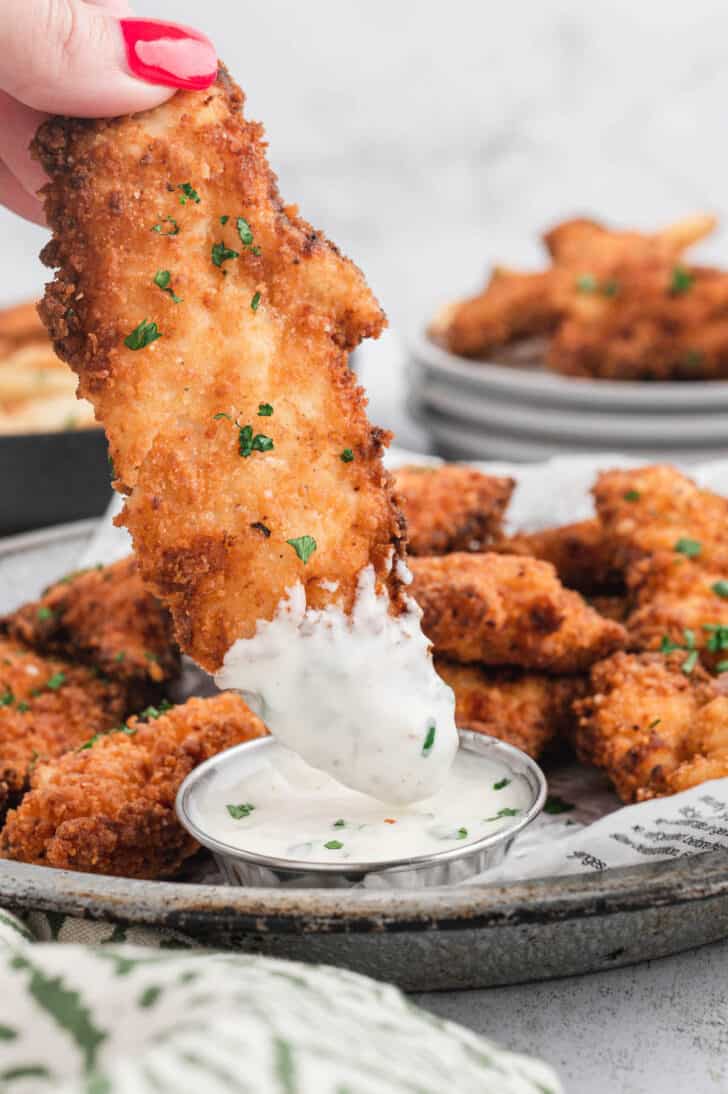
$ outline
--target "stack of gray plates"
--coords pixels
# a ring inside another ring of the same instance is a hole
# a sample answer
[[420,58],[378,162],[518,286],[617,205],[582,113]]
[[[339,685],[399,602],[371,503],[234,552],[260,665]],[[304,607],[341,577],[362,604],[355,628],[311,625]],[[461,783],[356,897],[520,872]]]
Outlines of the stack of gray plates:
[[435,451],[449,459],[499,459],[531,461],[566,453],[619,452],[639,458],[689,463],[728,454],[728,381],[662,382],[628,382],[587,380],[560,375],[540,368],[475,361],[454,356],[422,335],[409,341],[409,410],[430,435]]

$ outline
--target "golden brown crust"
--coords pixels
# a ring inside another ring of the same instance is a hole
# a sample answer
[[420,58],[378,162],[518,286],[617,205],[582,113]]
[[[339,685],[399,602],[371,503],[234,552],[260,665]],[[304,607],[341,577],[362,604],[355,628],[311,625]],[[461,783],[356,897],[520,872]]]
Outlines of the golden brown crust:
[[130,556],[112,565],[72,574],[51,586],[40,599],[26,604],[0,621],[0,625],[14,638],[44,653],[50,653],[96,666],[105,675],[127,681],[138,680],[159,684],[177,677],[180,667],[178,651],[172,637],[171,621],[167,612],[143,586],[134,557]]
[[459,553],[442,557],[410,560],[414,578],[411,592],[423,610],[423,629],[438,654],[460,662],[518,666],[559,674],[580,672],[625,643],[626,634],[621,626],[600,616],[584,602],[580,595],[561,586],[551,565],[533,559],[494,554],[471,555]]
[[39,766],[33,777],[33,787],[18,809],[10,813],[0,838],[1,849],[4,857],[60,868],[138,878],[163,878],[175,873],[198,846],[180,825],[173,810],[176,793],[186,775],[197,765],[226,748],[266,733],[265,728],[237,695],[225,694],[209,699],[193,699],[146,724],[133,718],[128,723],[131,734],[119,732],[98,739],[91,748],[71,753],[55,763]]
[[611,542],[606,539],[600,522],[594,518],[575,523],[547,528],[532,532],[522,532],[502,539],[491,548],[501,553],[537,558],[551,563],[555,568],[560,580],[568,587],[587,593],[621,587],[623,577],[615,563],[614,552]]
[[26,787],[29,770],[40,760],[54,759],[67,751],[78,747],[96,733],[105,731],[120,723],[129,709],[129,694],[124,683],[101,678],[90,669],[56,658],[44,658],[11,639],[0,636],[0,802],[18,795]]
[[523,750],[537,759],[555,739],[572,735],[575,720],[572,708],[573,701],[585,691],[584,677],[553,677],[510,669],[490,669],[476,665],[464,665],[436,657],[435,665],[439,674],[453,690],[456,700],[456,721],[458,726],[493,736]]
[[400,468],[394,473],[397,498],[407,523],[407,547],[409,555],[424,556],[441,555],[457,551],[482,551],[501,533],[503,516],[515,485],[514,479],[487,475],[472,468],[452,464],[439,467],[409,466]]
[[[350,608],[359,571],[371,562],[398,609],[402,590],[390,554],[402,554],[402,525],[381,455],[389,436],[367,423],[364,397],[347,366],[347,353],[364,337],[377,335],[386,321],[358,269],[280,199],[266,159],[262,128],[241,116],[242,95],[223,70],[216,85],[205,93],[178,92],[167,104],[145,114],[104,121],[53,119],[42,127],[33,146],[51,180],[45,192],[46,213],[55,236],[42,255],[47,264],[60,267],[40,309],[57,349],[80,375],[80,393],[91,400],[107,431],[119,489],[128,495],[123,520],[132,532],[143,577],[172,611],[179,643],[207,669],[216,669],[233,640],[253,634],[258,619],[271,618],[287,589],[301,579],[311,606],[321,607],[335,599]],[[123,341],[144,320],[156,322],[160,338],[135,351]],[[239,428],[272,438],[275,449],[239,454]],[[305,566],[287,540],[313,535],[318,546]],[[182,303],[153,282],[156,271],[170,271],[169,287]],[[246,244],[235,227],[244,216],[255,242]],[[238,257],[213,259],[212,248],[222,244]],[[188,182],[200,200],[187,197],[179,188]],[[273,416],[259,416],[260,403],[274,406]]]
[[576,744],[579,758],[605,770],[623,801],[635,801],[641,790],[677,768],[688,753],[687,735],[698,710],[714,696],[714,684],[698,664],[690,673],[684,671],[685,654],[676,654],[668,658],[654,653],[630,654],[619,652],[592,667],[588,695],[575,704],[578,721]]
[[684,748],[685,758],[676,768],[659,770],[654,773],[649,785],[640,789],[637,796],[639,800],[681,792],[710,780],[728,776],[728,697],[724,691],[699,708],[691,724],[687,727]]

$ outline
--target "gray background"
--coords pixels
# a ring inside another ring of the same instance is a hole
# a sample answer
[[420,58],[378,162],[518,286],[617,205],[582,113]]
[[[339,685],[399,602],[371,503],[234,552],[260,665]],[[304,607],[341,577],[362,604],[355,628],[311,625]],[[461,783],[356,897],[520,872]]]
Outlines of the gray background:
[[[204,0],[138,0],[138,12],[196,24],[209,33],[249,96],[249,113],[265,122],[283,193],[360,263],[399,332],[422,321],[440,300],[477,286],[490,259],[537,264],[537,234],[550,221],[583,212],[647,227],[703,208],[724,215],[727,203],[725,130],[728,95],[728,6],[716,0],[513,0],[498,4],[473,0],[306,0]],[[547,984],[422,998],[430,1008],[491,1035],[514,1049],[537,1052],[558,1067],[569,1092],[596,1094],[701,1094],[726,1090],[726,977],[728,946],[719,946],[636,969]],[[1,211],[0,304],[40,291],[45,276],[35,257],[45,235]],[[389,340],[366,361],[365,378],[374,389],[374,417],[388,425],[399,384]],[[726,257],[723,233],[702,250],[706,258]]]

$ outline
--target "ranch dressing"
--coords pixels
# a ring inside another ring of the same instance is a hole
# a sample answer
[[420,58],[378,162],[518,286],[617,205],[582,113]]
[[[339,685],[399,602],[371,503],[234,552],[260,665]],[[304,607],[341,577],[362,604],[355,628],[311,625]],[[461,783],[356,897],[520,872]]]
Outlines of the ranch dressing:
[[377,595],[373,567],[368,565],[360,575],[356,600],[350,617],[334,604],[322,610],[308,609],[303,585],[293,586],[271,621],[259,621],[254,637],[237,640],[228,651],[215,680],[220,688],[238,690],[280,742],[344,785],[385,802],[412,802],[432,796],[444,783],[458,747],[453,693],[435,672],[427,641],[421,629],[419,607],[410,599],[406,610],[396,618],[390,614],[387,593]]
[[301,757],[274,741],[264,749],[242,749],[228,765],[220,766],[211,777],[201,781],[188,800],[189,817],[200,830],[232,848],[277,859],[353,864],[395,861],[460,848],[518,822],[532,803],[533,795],[525,779],[503,765],[468,749],[460,749],[444,784],[434,795],[416,803],[389,805],[347,787],[305,763]]

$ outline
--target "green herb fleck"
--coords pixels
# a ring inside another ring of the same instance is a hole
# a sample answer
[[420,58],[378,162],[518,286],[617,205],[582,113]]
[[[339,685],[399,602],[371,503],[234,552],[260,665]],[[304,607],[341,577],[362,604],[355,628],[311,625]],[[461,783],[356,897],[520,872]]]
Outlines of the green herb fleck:
[[428,728],[422,748],[421,753],[424,758],[428,757],[431,753],[434,745],[436,734],[436,724],[432,723]]
[[668,291],[672,295],[681,295],[689,291],[693,284],[695,279],[693,274],[681,266],[676,266],[673,270]]
[[256,291],[251,300],[250,306],[252,311],[255,312],[257,311],[261,300],[261,295],[260,291]]
[[465,839],[468,835],[468,830],[464,827],[460,827],[457,831],[457,839]]
[[217,420],[226,419],[232,423],[234,419],[230,415],[225,412],[218,412],[213,416],[213,420]]
[[37,612],[37,619],[40,621],[46,621],[54,618],[55,614],[52,609],[46,606],[41,606]]
[[504,777],[493,784],[493,789],[497,791],[503,789],[512,783],[510,778]]
[[272,416],[274,412],[274,409],[272,405],[268,403],[260,403],[258,407],[258,416],[263,416],[265,417]]
[[601,290],[604,295],[609,298],[616,296],[619,291],[619,282],[615,279],[609,279],[603,283]]
[[11,706],[14,702],[14,695],[11,689],[7,688],[4,693],[0,697],[0,707],[4,707]]
[[213,244],[211,253],[213,264],[220,269],[225,261],[239,257],[239,253],[233,250],[228,248],[222,243]]
[[[178,234],[180,230],[178,223],[172,216],[166,216],[163,221],[153,226],[151,230],[159,234],[167,236],[174,236]],[[170,223],[172,226],[170,230],[164,230],[163,224]]]
[[352,449],[346,448],[340,453],[340,458],[342,462],[347,463],[353,462],[354,456]]
[[182,193],[179,198],[180,205],[186,205],[188,201],[192,201],[194,203],[200,203],[200,197],[196,190],[192,187],[190,183],[188,182],[178,185],[178,189],[182,190]]
[[507,817],[517,816],[521,811],[519,808],[504,807],[498,811],[496,815],[488,818],[486,818],[486,822],[490,822]]
[[120,663],[124,661],[126,656],[126,651],[122,650],[115,655],[114,660],[115,662]]
[[252,230],[246,219],[242,217],[238,217],[236,221],[237,232],[244,247],[248,248],[252,246],[254,239]]
[[687,537],[682,537],[674,544],[674,550],[690,558],[694,558],[699,556],[701,552],[701,542]]
[[577,291],[584,293],[595,293],[598,289],[598,282],[595,276],[591,274],[583,274],[577,278],[576,285]]
[[17,705],[16,710],[21,713],[24,713],[30,710],[30,705],[25,701],[20,701]]
[[50,690],[56,691],[60,689],[66,681],[66,673],[60,671],[53,674],[47,681],[45,686]]
[[691,673],[697,664],[699,653],[697,650],[692,650],[684,660],[681,666],[681,670],[687,675]]
[[232,818],[238,820],[249,816],[255,808],[254,804],[246,803],[236,805],[234,804],[228,804],[226,807],[228,812]]
[[630,502],[635,502],[640,501],[641,495],[639,491],[634,489],[630,489],[623,494],[623,500]]
[[229,220],[229,215],[222,215],[220,218],[220,222],[223,226],[226,225]]
[[337,840],[330,840],[324,844],[324,848],[332,850],[337,850],[342,849],[344,845],[341,841]]
[[544,813],[552,815],[556,815],[572,811],[575,807],[575,805],[555,795],[549,795],[545,801],[543,809]]
[[295,550],[298,557],[305,565],[311,556],[317,548],[316,539],[308,534],[285,541]]
[[700,350],[692,348],[688,350],[682,362],[685,367],[693,369],[698,367],[703,364],[704,356]]
[[145,347],[161,337],[156,322],[150,322],[145,319],[124,339],[124,343],[130,350],[139,350]]
[[716,664],[716,669],[718,673],[722,673],[728,671],[728,660],[722,660]]
[[718,624],[704,624],[703,628],[709,635],[706,645],[708,650],[712,652],[720,652],[724,650],[728,650],[728,625]]
[[159,656],[155,652],[149,651],[145,651],[144,654],[145,659],[151,662],[159,662]]
[[728,580],[719,580],[711,586],[713,592],[718,596],[722,598],[728,598]]
[[239,434],[238,443],[239,455],[244,458],[247,458],[255,451],[265,452],[274,449],[274,442],[269,436],[262,434],[253,434],[253,429],[251,425],[247,425],[239,428]]
[[662,719],[660,717],[656,717],[647,727],[648,732],[654,728],[661,723]]
[[342,828],[346,826],[346,824],[345,820],[340,818],[334,822],[333,827],[338,828]]
[[148,721],[157,719],[173,707],[173,705],[168,699],[162,699],[158,706],[151,705],[142,710],[138,716],[140,718]]
[[174,303],[181,303],[183,299],[175,294],[170,286],[171,274],[169,270],[158,270],[153,279],[155,285],[171,296]]

